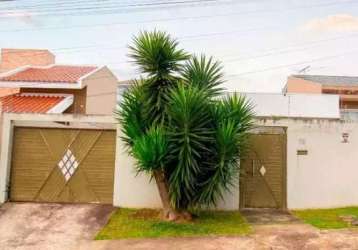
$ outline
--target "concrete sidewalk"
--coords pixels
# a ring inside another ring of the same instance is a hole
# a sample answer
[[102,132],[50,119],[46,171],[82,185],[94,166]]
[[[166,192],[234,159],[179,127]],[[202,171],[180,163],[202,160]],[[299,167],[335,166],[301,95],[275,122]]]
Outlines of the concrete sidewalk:
[[102,226],[106,224],[109,216],[113,210],[113,207],[109,205],[85,204],[57,204],[35,203],[6,203],[0,207],[0,250],[10,250],[14,249],[19,250],[60,250],[77,249],[78,244],[84,241],[90,241]]

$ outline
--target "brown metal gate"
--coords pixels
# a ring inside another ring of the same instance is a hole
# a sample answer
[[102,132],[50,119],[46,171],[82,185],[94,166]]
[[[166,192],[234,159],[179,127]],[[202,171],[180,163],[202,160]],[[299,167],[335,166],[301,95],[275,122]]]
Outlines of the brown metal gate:
[[10,186],[10,200],[17,201],[56,202],[101,203],[112,204],[113,196],[114,165],[115,157],[115,146],[116,136],[115,131],[103,130],[68,129],[34,128],[15,127],[14,132]]
[[286,209],[286,134],[284,128],[272,128],[250,136],[250,148],[248,153],[245,158],[241,162],[240,191],[240,208],[275,208]]

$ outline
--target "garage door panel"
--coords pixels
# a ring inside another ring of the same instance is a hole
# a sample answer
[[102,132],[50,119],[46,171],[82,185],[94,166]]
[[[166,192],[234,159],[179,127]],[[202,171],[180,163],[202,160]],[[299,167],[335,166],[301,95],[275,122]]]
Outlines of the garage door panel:
[[76,131],[68,130],[51,130],[41,129],[40,133],[44,142],[48,148],[49,152],[51,152],[52,156],[54,160],[54,163],[57,163],[62,157],[65,152],[64,151],[76,135]]
[[69,148],[73,153],[75,157],[78,162],[82,162],[89,153],[89,152],[96,143],[99,137],[101,136],[102,132],[100,131],[81,131],[76,137],[75,139],[69,147]]
[[56,199],[53,200],[53,202],[66,203],[72,202],[74,201],[73,196],[71,192],[71,190],[69,186],[64,186],[63,188],[56,198]]
[[64,187],[66,183],[61,172],[58,169],[56,165],[53,165],[53,170],[49,176],[48,178],[44,179],[42,185],[38,190],[38,191],[36,195],[33,199],[35,201],[53,201],[55,202],[61,191]]
[[115,131],[95,130],[63,129],[27,128],[15,128],[14,134],[13,151],[12,159],[10,199],[16,201],[64,202],[77,202],[86,203],[91,202],[112,203],[113,197],[114,164],[115,152],[115,146],[116,138]]
[[78,169],[78,170],[75,174],[69,181],[68,185],[72,191],[73,199],[79,202],[86,202],[87,200],[98,201],[99,201],[99,199],[90,185],[83,170],[82,169]]
[[38,131],[31,133],[24,133],[24,131],[19,131],[19,133],[15,133],[14,138],[15,142],[13,148],[13,164],[18,167],[13,169],[12,168],[11,185],[19,187],[14,190],[12,194],[22,200],[27,201],[33,199],[41,185],[41,184],[46,178],[51,170],[50,166],[53,161],[48,153],[46,145],[42,142],[41,135]]
[[[110,192],[108,192],[113,185],[114,179],[114,175],[109,171],[110,166],[114,165],[114,154],[115,148],[111,145],[115,145],[115,137],[113,137],[109,131],[104,131],[95,146],[91,150],[87,156],[84,160],[84,164],[87,167],[83,169],[86,173],[87,178],[89,183],[91,187],[101,200],[105,203],[112,203],[113,198],[113,194]],[[102,169],[107,169],[103,172]]]

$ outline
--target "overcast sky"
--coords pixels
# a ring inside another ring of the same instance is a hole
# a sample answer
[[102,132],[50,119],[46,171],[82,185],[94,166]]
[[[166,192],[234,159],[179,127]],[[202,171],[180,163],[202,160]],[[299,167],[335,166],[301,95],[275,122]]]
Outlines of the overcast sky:
[[117,75],[120,80],[125,80],[136,75],[135,67],[128,62],[126,45],[131,42],[131,38],[141,30],[163,30],[178,38],[182,47],[193,53],[211,55],[223,62],[227,80],[225,87],[232,91],[261,92],[279,92],[285,83],[287,76],[296,73],[303,68],[310,66],[307,73],[311,74],[346,75],[357,75],[358,55],[358,1],[336,0],[268,0],[264,1],[246,0],[131,0],[114,1],[110,0],[93,1],[77,0],[27,0],[25,1],[0,1],[0,47],[17,48],[48,48],[56,55],[57,63],[80,64],[103,64],[109,66]]

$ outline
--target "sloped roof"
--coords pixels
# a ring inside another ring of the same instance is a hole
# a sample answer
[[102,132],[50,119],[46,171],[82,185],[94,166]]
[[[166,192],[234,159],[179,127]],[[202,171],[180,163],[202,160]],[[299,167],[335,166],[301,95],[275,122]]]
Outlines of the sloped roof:
[[9,113],[46,113],[58,105],[68,96],[59,94],[60,95],[48,94],[35,94],[19,93],[21,94],[16,94],[5,96],[0,99],[1,103],[2,111]]
[[0,77],[0,81],[30,82],[35,82],[58,83],[77,83],[81,77],[82,77],[97,69],[97,67],[89,66],[80,66],[58,65],[52,65],[48,67],[29,67],[24,69],[2,77]]
[[358,86],[358,77],[352,76],[336,76],[318,75],[291,75],[294,77],[299,78],[310,81],[319,83],[323,85],[336,86],[341,86],[339,85],[346,86]]

